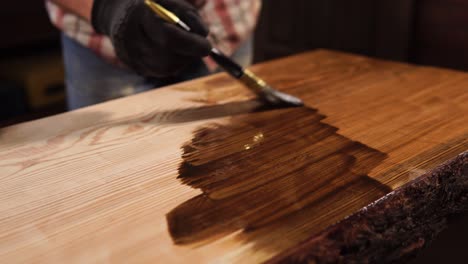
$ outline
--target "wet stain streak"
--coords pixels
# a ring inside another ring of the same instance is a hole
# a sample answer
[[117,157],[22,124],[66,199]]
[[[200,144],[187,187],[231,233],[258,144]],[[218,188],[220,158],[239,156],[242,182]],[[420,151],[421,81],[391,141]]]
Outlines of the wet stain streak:
[[[307,214],[323,210],[336,210],[338,203],[371,193],[374,199],[391,191],[388,187],[369,177],[368,173],[386,158],[386,154],[340,135],[337,128],[322,122],[325,117],[313,109],[303,107],[267,111],[232,117],[228,125],[212,125],[199,128],[194,134],[194,138],[183,147],[183,162],[180,166],[179,179],[185,184],[202,191],[202,194],[187,201],[172,210],[167,216],[169,231],[175,244],[199,243],[216,239],[240,230],[246,233],[286,225],[292,225],[291,219],[302,219],[293,223],[297,226],[304,225],[301,221],[307,221]],[[327,207],[320,209],[324,201],[329,201]],[[305,227],[305,232],[313,230]]]

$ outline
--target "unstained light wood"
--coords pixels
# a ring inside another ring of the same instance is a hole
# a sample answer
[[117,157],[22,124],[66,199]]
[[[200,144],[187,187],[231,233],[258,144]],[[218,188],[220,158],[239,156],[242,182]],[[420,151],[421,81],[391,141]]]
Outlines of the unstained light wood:
[[[255,110],[259,105],[245,88],[224,74],[213,76],[121,99],[48,118],[0,129],[0,258],[2,263],[73,263],[112,262],[121,263],[220,262],[253,263],[266,261],[283,254],[303,241],[349,216],[379,198],[371,195],[353,195],[353,190],[349,190],[350,199],[341,199],[341,206],[318,205],[319,210],[302,220],[308,227],[289,230],[287,225],[281,225],[272,232],[256,232],[253,240],[246,231],[239,230],[197,243],[176,243],[169,232],[166,215],[182,204],[202,194],[201,190],[192,188],[178,179],[184,144],[191,141],[199,127],[230,124],[232,116],[256,116]],[[401,187],[468,149],[468,73],[395,63],[328,51],[316,51],[256,66],[251,69],[279,89],[300,97],[323,117],[322,123],[336,128],[339,135],[385,154],[385,158],[365,170],[369,178],[391,191]],[[270,121],[288,126],[289,119]]]

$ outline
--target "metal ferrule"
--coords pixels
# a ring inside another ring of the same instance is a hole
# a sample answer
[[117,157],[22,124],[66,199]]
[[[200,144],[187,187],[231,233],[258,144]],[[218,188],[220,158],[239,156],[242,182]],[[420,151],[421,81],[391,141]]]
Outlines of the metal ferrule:
[[243,75],[238,79],[252,90],[259,95],[263,96],[268,86],[267,86],[266,82],[261,79],[249,70],[245,69]]

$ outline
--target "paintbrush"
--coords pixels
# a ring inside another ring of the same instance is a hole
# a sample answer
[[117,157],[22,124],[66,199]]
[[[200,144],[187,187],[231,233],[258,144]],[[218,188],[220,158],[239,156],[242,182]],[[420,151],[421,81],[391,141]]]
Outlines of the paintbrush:
[[[300,99],[285,93],[278,91],[274,89],[264,81],[249,70],[245,69],[224,54],[219,50],[213,47],[209,55],[217,64],[232,76],[243,83],[248,88],[267,102],[274,105],[289,106],[302,106],[304,103]],[[187,31],[191,31],[190,27],[172,12],[160,5],[150,0],[145,0],[145,4],[159,16],[159,17],[168,22],[174,24]]]

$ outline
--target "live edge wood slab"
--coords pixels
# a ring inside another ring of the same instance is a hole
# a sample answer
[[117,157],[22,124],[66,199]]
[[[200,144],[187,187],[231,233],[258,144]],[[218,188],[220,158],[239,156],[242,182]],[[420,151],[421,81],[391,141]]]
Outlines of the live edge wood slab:
[[275,109],[262,105],[244,88],[224,73],[44,119],[0,129],[0,258],[2,263],[32,262],[37,263],[146,262],[275,263],[392,262],[408,259],[425,246],[444,228],[446,215],[468,209],[468,74],[427,67],[420,67],[321,50],[255,66],[251,69],[279,89],[300,97],[306,102],[306,107]]

